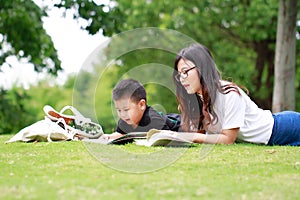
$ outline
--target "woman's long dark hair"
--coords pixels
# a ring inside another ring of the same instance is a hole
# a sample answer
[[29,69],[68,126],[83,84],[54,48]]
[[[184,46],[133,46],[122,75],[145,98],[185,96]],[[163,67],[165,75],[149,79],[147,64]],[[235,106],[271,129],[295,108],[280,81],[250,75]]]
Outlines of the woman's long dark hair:
[[[203,122],[204,118],[208,123],[215,123],[218,121],[218,117],[211,106],[215,103],[217,92],[218,91],[225,94],[231,91],[239,92],[238,87],[234,84],[230,84],[225,86],[221,86],[220,79],[221,81],[221,75],[214,61],[211,53],[208,48],[200,44],[194,44],[190,46],[181,50],[176,57],[173,74],[173,80],[176,86],[176,94],[179,105],[179,109],[181,113],[182,121],[182,130],[192,132],[204,132],[204,126]],[[185,59],[190,61],[194,63],[197,67],[200,80],[200,83],[202,87],[202,97],[196,94],[188,94],[185,89],[180,82],[175,79],[175,77],[178,73],[178,63],[180,59]]]

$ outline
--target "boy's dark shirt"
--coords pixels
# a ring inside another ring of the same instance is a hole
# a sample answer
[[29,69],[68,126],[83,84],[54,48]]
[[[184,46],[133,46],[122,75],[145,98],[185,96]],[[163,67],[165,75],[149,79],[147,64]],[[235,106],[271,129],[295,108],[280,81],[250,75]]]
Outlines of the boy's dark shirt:
[[122,134],[126,134],[132,132],[146,132],[152,129],[167,130],[171,130],[174,125],[174,121],[173,123],[165,114],[159,113],[151,107],[147,105],[146,109],[138,125],[135,129],[132,126],[127,124],[127,123],[120,119],[118,122],[117,130],[116,131]]

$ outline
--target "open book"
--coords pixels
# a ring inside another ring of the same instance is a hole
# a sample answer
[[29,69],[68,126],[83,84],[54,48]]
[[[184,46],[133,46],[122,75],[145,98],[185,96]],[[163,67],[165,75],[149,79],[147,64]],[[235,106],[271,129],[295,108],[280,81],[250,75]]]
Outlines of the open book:
[[113,140],[107,140],[101,139],[101,137],[98,139],[90,139],[84,140],[82,141],[90,142],[94,142],[104,144],[115,144],[117,145],[130,143],[134,143],[138,145],[147,146],[189,146],[193,144],[192,139],[192,133],[174,132],[175,131],[163,130],[151,129],[150,131],[146,132],[134,132],[126,134],[123,136]]
[[128,133],[116,139],[111,140],[107,140],[100,137],[101,138],[95,139],[91,139],[85,138],[81,141],[88,142],[104,144],[110,144],[121,145],[129,143],[133,143],[135,140],[142,139],[146,139],[147,137],[147,133],[149,132],[131,132],[133,133]]
[[116,139],[109,141],[108,144],[115,144],[120,145],[130,143],[132,143],[137,140],[146,139],[147,137],[147,133],[149,132],[131,132],[133,133],[129,133],[122,136]]
[[181,146],[179,147],[189,146],[192,144],[193,144],[191,135],[190,133],[176,132],[165,130],[159,130],[153,129],[148,132],[147,133],[147,138],[145,139],[139,140],[135,140],[135,143],[138,145],[151,146],[165,146],[176,147]]

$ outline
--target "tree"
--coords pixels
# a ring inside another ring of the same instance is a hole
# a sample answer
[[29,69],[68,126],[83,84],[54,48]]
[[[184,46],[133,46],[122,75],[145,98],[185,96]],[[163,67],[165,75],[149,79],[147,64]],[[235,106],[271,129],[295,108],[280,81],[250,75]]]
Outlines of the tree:
[[33,116],[29,114],[28,110],[26,108],[26,103],[30,98],[26,90],[14,87],[9,91],[1,89],[0,90],[0,134],[4,133],[8,133],[15,132],[25,124],[29,124],[33,118]]
[[89,22],[88,26],[82,27],[92,34],[102,30],[104,35],[111,36],[112,34],[143,27],[155,27],[166,28],[176,30],[193,38],[209,47],[215,55],[216,62],[221,70],[235,81],[248,87],[250,92],[250,96],[263,108],[271,109],[272,103],[272,93],[274,69],[274,65],[276,34],[276,22],[278,11],[278,5],[276,0],[267,0],[263,1],[257,0],[234,0],[230,1],[218,0],[203,0],[205,1],[192,0],[188,2],[168,0],[161,1],[157,0],[112,0],[106,5],[102,4],[98,6],[94,1],[86,0],[75,1],[73,0],[62,0],[57,6],[63,8],[77,10],[73,18],[83,18]]
[[57,71],[61,70],[61,63],[59,59],[50,36],[46,32],[43,27],[42,17],[47,16],[45,10],[40,8],[31,0],[2,0],[0,6],[0,71],[2,65],[7,62],[7,58],[10,56],[16,56],[20,61],[21,59],[33,64],[35,71],[39,72],[45,69],[52,74],[57,74]]
[[272,108],[273,112],[278,112],[284,110],[295,110],[295,65],[296,43],[296,31],[297,9],[297,0],[279,0],[279,11],[277,29],[276,51],[275,64],[275,80],[273,98],[273,103]]

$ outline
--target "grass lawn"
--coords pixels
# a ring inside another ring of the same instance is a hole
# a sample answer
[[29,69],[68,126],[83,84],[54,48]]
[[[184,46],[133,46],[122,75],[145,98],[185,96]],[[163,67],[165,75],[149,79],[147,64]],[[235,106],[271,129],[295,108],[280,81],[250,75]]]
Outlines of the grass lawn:
[[299,199],[300,193],[300,147],[276,146],[264,146],[248,144],[237,144],[229,146],[223,145],[198,145],[188,148],[178,148],[146,147],[129,144],[122,146],[88,145],[81,142],[61,142],[19,143],[3,144],[13,135],[0,135],[0,199],[107,199],[220,199],[224,200],[229,199],[273,199]]

